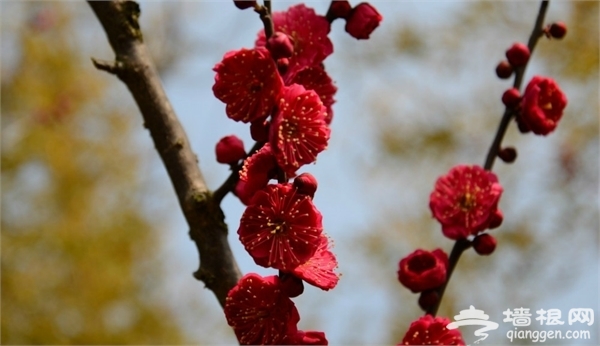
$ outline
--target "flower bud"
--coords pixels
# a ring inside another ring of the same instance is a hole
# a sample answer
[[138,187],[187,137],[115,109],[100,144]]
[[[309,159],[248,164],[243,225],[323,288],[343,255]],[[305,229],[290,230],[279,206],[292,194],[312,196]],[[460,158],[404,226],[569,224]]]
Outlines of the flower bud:
[[347,18],[345,29],[351,36],[357,39],[368,39],[370,35],[379,25],[383,18],[373,6],[368,3],[361,3],[353,8]]
[[513,72],[513,68],[508,61],[504,60],[497,65],[496,69],[496,73],[499,78],[503,79],[507,79],[511,76]]
[[299,175],[294,179],[293,185],[297,190],[298,193],[310,196],[312,199],[317,189],[317,180],[312,174],[308,173],[303,173]]
[[437,290],[427,290],[422,292],[421,292],[420,296],[418,300],[418,303],[422,310],[426,311],[431,307],[435,305],[439,302],[439,294],[435,291]]
[[520,43],[516,43],[506,51],[506,56],[510,64],[516,67],[523,66],[528,62],[530,55],[530,51],[528,47],[524,44]]
[[502,97],[502,101],[505,106],[512,109],[516,108],[519,104],[521,100],[521,98],[519,90],[515,88],[510,88],[503,93]]
[[243,10],[248,8],[253,7],[256,5],[256,1],[254,0],[234,0],[234,3],[237,8]]
[[522,99],[521,106],[521,112],[517,117],[519,128],[528,129],[538,135],[546,135],[555,130],[562,116],[567,103],[567,98],[558,85],[553,79],[541,76],[534,76],[525,89]]
[[235,196],[239,198],[242,203],[247,206],[251,203],[252,198],[254,195],[255,191],[249,188],[248,183],[239,180],[232,192]]
[[267,41],[266,46],[272,56],[275,60],[282,58],[288,58],[292,56],[294,50],[294,46],[289,36],[284,33],[280,32],[275,32]]
[[519,132],[520,132],[523,134],[525,134],[531,131],[531,130],[528,125],[524,122],[522,112],[519,112],[516,117],[515,119],[517,123]]
[[473,247],[476,252],[480,255],[490,255],[495,249],[498,241],[494,237],[487,233],[483,233],[475,237],[473,241]]
[[288,69],[289,65],[289,59],[287,58],[281,58],[276,61],[277,68],[280,75],[285,75]]
[[443,250],[437,249],[431,252],[419,249],[404,258],[399,262],[398,277],[400,283],[415,293],[437,288],[446,282],[448,263],[448,256]]
[[558,39],[562,39],[566,34],[567,30],[566,24],[562,22],[557,22],[552,24],[551,24],[548,30],[549,34],[554,38]]
[[292,274],[285,273],[281,273],[279,277],[280,277],[280,284],[282,292],[288,296],[288,297],[293,298],[298,296],[303,293],[304,289],[303,281],[299,278]]
[[514,162],[517,156],[517,152],[515,148],[511,147],[501,149],[498,153],[498,157],[503,161],[507,163],[511,163]]
[[502,224],[503,220],[503,214],[501,210],[500,209],[496,209],[494,213],[490,215],[489,219],[489,223],[488,227],[489,229],[493,229],[497,228]]
[[262,118],[251,122],[250,130],[251,138],[257,142],[268,142],[268,137],[269,127],[270,123],[265,119],[267,118]]
[[342,18],[346,19],[349,15],[352,9],[350,3],[346,0],[335,0],[330,2],[330,6],[326,15],[327,20],[331,23],[334,20],[338,18]]
[[225,164],[234,164],[245,157],[246,153],[244,147],[243,141],[234,135],[230,135],[222,138],[216,145],[215,149],[217,162]]

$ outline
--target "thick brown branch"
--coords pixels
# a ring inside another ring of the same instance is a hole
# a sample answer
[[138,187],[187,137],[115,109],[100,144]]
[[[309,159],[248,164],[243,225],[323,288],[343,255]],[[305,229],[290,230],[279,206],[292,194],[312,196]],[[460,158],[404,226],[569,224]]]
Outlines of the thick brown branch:
[[138,4],[132,1],[114,0],[109,2],[101,1],[89,1],[89,4],[101,23],[116,56],[114,63],[93,60],[96,67],[114,74],[125,83],[136,101],[145,122],[145,127],[149,130],[155,146],[165,166],[190,229],[189,233],[198,248],[200,259],[200,268],[193,274],[196,278],[203,281],[207,287],[213,291],[222,306],[224,306],[227,293],[237,282],[241,275],[233,256],[227,240],[227,228],[222,210],[214,200],[206,185],[198,164],[198,159],[192,151],[187,136],[167,98],[153,62],[143,42],[142,35],[138,22],[140,12]]

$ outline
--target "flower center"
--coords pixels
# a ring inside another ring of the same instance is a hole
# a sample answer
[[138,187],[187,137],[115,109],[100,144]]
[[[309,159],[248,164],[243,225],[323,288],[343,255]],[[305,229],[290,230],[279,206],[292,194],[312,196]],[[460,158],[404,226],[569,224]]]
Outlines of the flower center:
[[287,142],[294,141],[294,142],[298,142],[299,132],[299,127],[297,123],[293,121],[286,120],[285,123],[283,132],[285,136]]
[[410,260],[408,264],[409,269],[414,272],[419,274],[435,267],[436,262],[434,258],[430,256],[416,256]]
[[261,91],[264,84],[257,80],[253,80],[251,84],[250,82],[249,89],[251,93],[257,93]]
[[269,222],[268,221],[267,226],[271,228],[270,234],[279,234],[284,232],[286,228],[286,224],[285,221],[281,220],[276,220],[273,222]]
[[463,211],[467,211],[471,209],[475,206],[476,202],[476,200],[475,195],[474,195],[469,192],[467,192],[467,193],[461,196],[459,200],[459,203],[460,207]]
[[541,94],[538,103],[539,107],[545,110],[552,110],[553,106],[552,103],[552,99],[554,92],[551,88],[545,91],[547,92]]

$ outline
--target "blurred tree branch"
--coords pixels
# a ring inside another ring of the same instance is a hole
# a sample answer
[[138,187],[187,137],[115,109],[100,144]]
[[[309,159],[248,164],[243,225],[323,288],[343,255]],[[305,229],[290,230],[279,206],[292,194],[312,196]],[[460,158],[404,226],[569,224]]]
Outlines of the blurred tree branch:
[[149,130],[157,150],[166,168],[177,195],[182,210],[190,228],[189,234],[197,246],[200,257],[200,267],[193,275],[203,283],[214,292],[221,305],[224,306],[227,293],[237,282],[241,275],[227,241],[227,226],[224,221],[224,214],[208,189],[198,165],[198,159],[191,149],[188,138],[168,100],[154,64],[143,41],[142,33],[138,23],[140,12],[139,6],[136,2],[123,0],[111,1],[87,1],[103,26],[116,57],[114,63],[92,59],[97,68],[114,74],[125,83],[133,96],[144,118],[144,126]]

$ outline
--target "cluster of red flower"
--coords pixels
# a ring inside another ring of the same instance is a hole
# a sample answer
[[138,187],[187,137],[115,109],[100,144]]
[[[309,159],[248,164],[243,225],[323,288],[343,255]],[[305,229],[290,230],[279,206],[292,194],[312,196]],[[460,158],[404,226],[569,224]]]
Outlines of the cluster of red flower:
[[[238,235],[245,248],[258,265],[279,270],[278,276],[262,277],[256,274],[248,274],[229,292],[224,311],[241,344],[328,344],[323,332],[298,330],[299,313],[291,299],[303,292],[305,282],[325,290],[333,289],[338,283],[337,261],[330,249],[329,241],[323,230],[322,217],[312,200],[317,187],[317,180],[309,173],[296,174],[301,166],[315,162],[318,154],[327,148],[333,112],[332,107],[337,89],[325,70],[323,62],[333,51],[333,45],[328,37],[331,21],[341,17],[347,21],[346,31],[356,38],[367,39],[383,18],[371,5],[364,3],[352,8],[347,1],[334,1],[326,17],[317,15],[314,10],[302,4],[291,7],[286,11],[271,14],[274,32],[269,37],[266,31],[259,32],[254,48],[228,52],[215,67],[214,95],[226,105],[226,113],[229,118],[249,124],[252,138],[263,146],[246,158],[243,142],[235,136],[224,137],[216,146],[217,161],[238,167],[240,160],[244,159],[239,172],[239,181],[232,191],[247,207],[241,218]],[[267,9],[252,1],[233,1],[239,9],[253,8],[260,13]],[[287,177],[295,177],[293,183],[289,183]],[[268,184],[276,177],[278,184]]]
[[[486,230],[499,227],[503,220],[503,215],[498,205],[503,189],[494,173],[479,166],[457,165],[436,181],[434,189],[430,196],[429,205],[434,218],[440,222],[443,234],[450,239],[464,241],[469,239],[468,243],[479,255],[490,255],[496,248],[496,239],[488,233],[480,233]],[[519,129],[523,134],[530,131],[539,135],[546,135],[555,129],[567,103],[566,97],[553,79],[534,75],[522,96],[517,88],[508,89],[502,96],[502,101],[507,108],[508,114],[515,117]],[[426,311],[440,303],[440,294],[448,279],[449,261],[448,256],[441,248],[430,252],[419,249],[399,261],[398,278],[400,283],[415,293],[420,293],[419,306]],[[401,344],[410,345],[434,344],[445,345],[464,345],[460,331],[447,329],[448,319],[426,315],[412,323]],[[497,76],[503,79],[509,78],[515,70],[522,74],[531,54],[529,47],[521,43],[516,43],[506,51],[506,60],[501,62],[496,69]],[[555,23],[546,27],[540,35],[544,34],[549,38],[562,38],[566,33],[566,26],[562,23]],[[498,157],[509,163],[516,159],[516,149],[509,147],[497,151]]]
[[[519,130],[523,133],[532,132],[538,135],[546,135],[554,131],[560,119],[567,104],[567,98],[554,80],[548,77],[534,76],[528,84],[523,95],[515,88],[507,89],[502,96],[502,101],[506,107],[515,113],[515,117]],[[516,43],[506,51],[507,59],[499,63],[496,69],[497,76],[503,79],[510,78],[515,68],[523,68],[528,62],[530,55],[530,50],[528,46],[522,43]],[[559,22],[547,26],[543,32],[548,38],[562,39],[567,31],[565,23]]]
[[[238,182],[233,192],[247,207],[241,219],[238,235],[245,248],[258,265],[280,270],[278,276],[262,277],[256,274],[245,275],[229,293],[225,307],[226,318],[242,344],[328,344],[324,332],[298,330],[299,313],[291,299],[303,293],[303,281],[325,290],[333,289],[338,281],[336,258],[330,250],[328,238],[323,234],[322,217],[312,201],[317,185],[316,179],[308,173],[299,174],[290,185],[286,177],[293,177],[301,166],[315,162],[317,155],[326,149],[330,134],[334,96],[337,90],[324,68],[323,60],[334,51],[328,36],[331,21],[340,18],[346,20],[345,30],[356,39],[367,39],[383,18],[370,4],[362,3],[353,7],[346,1],[333,1],[326,16],[320,16],[303,4],[272,14],[274,33],[268,37],[264,30],[260,32],[253,48],[229,52],[214,68],[215,74],[214,95],[226,104],[226,113],[232,120],[250,123],[251,138],[264,145],[247,158],[241,140],[234,136],[224,137],[216,146],[217,161],[235,166],[244,159]],[[497,245],[494,237],[482,231],[500,226],[504,217],[498,206],[503,189],[494,173],[479,166],[458,165],[436,181],[429,204],[432,214],[441,224],[443,234],[450,239],[467,242],[481,255],[491,254]],[[514,117],[521,131],[546,135],[555,129],[567,102],[565,95],[551,78],[536,76],[528,84],[522,97],[516,88],[508,89],[501,98],[503,102]],[[438,304],[452,264],[444,250],[427,251],[419,249],[399,261],[398,280],[412,292],[420,293],[419,304],[426,311]],[[446,329],[449,319],[425,315],[411,324],[401,344],[429,344],[464,345],[460,331]],[[517,42],[505,52],[507,59],[498,65],[496,72],[500,78],[509,78],[515,71],[522,74],[531,54],[529,47]],[[547,37],[562,38],[567,30],[563,23],[554,23],[542,31]],[[512,148],[498,149],[498,156],[508,163],[514,161],[517,152]],[[254,1],[234,1],[239,8],[253,8],[259,12],[262,8]],[[268,184],[274,177],[280,181],[276,184]]]

